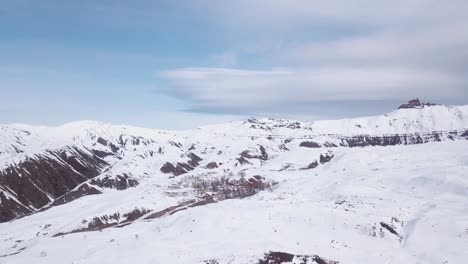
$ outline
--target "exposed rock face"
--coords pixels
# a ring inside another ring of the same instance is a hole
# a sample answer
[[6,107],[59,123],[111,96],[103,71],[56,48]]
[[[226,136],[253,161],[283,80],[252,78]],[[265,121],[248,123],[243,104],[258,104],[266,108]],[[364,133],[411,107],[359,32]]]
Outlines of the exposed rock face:
[[107,176],[100,178],[94,178],[84,183],[78,187],[62,196],[56,199],[50,206],[54,206],[64,204],[75,200],[88,195],[93,195],[103,193],[98,189],[103,188],[121,190],[137,186],[140,183],[136,180],[131,178],[129,175],[124,174],[122,175],[118,175],[113,177]]
[[317,165],[319,165],[317,161],[315,161],[311,163],[304,169],[313,169],[317,167],[319,166]]
[[288,253],[280,252],[275,252],[271,251],[267,253],[266,252],[264,258],[259,260],[257,264],[280,264],[284,263],[301,264],[337,264],[340,262],[325,259],[319,256],[315,255],[296,255]]
[[258,153],[252,153],[251,151],[247,150],[244,151],[239,154],[241,156],[236,160],[238,160],[240,164],[249,164],[251,163],[247,160],[254,159],[258,159],[264,161],[268,160],[269,156],[264,147],[260,145],[257,152],[260,152]]
[[433,106],[437,104],[430,103],[426,103],[421,101],[417,98],[415,98],[402,105],[397,108],[400,109],[405,109],[418,108],[422,108],[426,106]]
[[0,193],[0,222],[5,222],[15,218],[19,216],[24,215],[31,212],[32,211],[30,208],[26,207],[14,200],[6,197],[4,193]]
[[331,151],[327,151],[329,152],[322,154],[321,153],[318,161],[316,160],[307,165],[306,167],[300,169],[304,170],[313,169],[319,166],[319,162],[320,164],[324,164],[330,162],[333,158],[334,156],[332,152]]
[[208,163],[205,167],[207,169],[213,169],[218,168],[218,166],[217,162],[212,162]]
[[392,234],[396,236],[401,239],[402,239],[402,236],[396,231],[394,226],[390,224],[388,224],[384,222],[380,222],[381,227],[384,228]]
[[276,128],[286,128],[294,130],[295,129],[299,129],[303,128],[301,122],[297,121],[292,121],[272,118],[265,119],[261,121],[257,119],[252,117],[247,120],[246,123],[251,123],[250,128],[255,129],[270,131]]
[[121,227],[129,224],[138,219],[144,215],[152,211],[144,208],[135,208],[135,209],[127,213],[122,214],[118,213],[111,214],[107,215],[103,215],[98,217],[94,217],[91,221],[83,220],[82,223],[86,224],[86,227],[80,228],[67,232],[61,232],[54,235],[54,237],[61,236],[74,233],[84,232],[99,231],[107,228],[114,227]]
[[175,165],[171,163],[167,162],[159,169],[164,173],[170,173],[176,176],[186,173],[187,171],[188,170],[184,169],[183,164],[176,163]]
[[61,150],[49,151],[42,155],[37,155],[33,158],[29,158],[18,164],[10,166],[0,172],[0,188],[10,195],[10,197],[4,194],[0,195],[2,202],[0,206],[0,222],[8,221],[16,217],[29,213],[46,205],[54,199],[66,194],[80,184],[98,175],[104,167],[108,165],[105,161],[89,152],[73,147]]
[[334,156],[332,153],[328,153],[324,154],[321,154],[320,157],[320,163],[323,164],[330,162]]
[[84,183],[76,189],[56,199],[51,205],[54,206],[64,204],[72,201],[87,195],[101,194],[102,192],[98,190],[94,187],[89,185],[88,183]]
[[99,137],[97,141],[100,144],[104,146],[106,146],[110,147],[110,148],[113,153],[116,153],[120,148],[112,143],[108,141],[101,137]]
[[330,135],[331,141],[333,142],[324,142],[322,145],[313,141],[305,141],[300,143],[300,147],[316,148],[320,148],[324,147],[328,148],[339,147],[358,147],[381,146],[410,145],[432,142],[460,139],[468,139],[468,130],[463,131],[458,131],[438,132],[406,134],[384,135],[380,136],[366,135],[348,136]]
[[187,162],[180,162],[174,163],[166,162],[160,169],[161,172],[165,173],[169,173],[173,175],[174,176],[178,176],[186,173],[193,170],[201,164],[198,163],[204,159],[201,158],[194,153],[190,153],[186,156],[190,158]]
[[454,131],[452,132],[436,132],[428,133],[410,134],[378,136],[372,136],[366,135],[343,138],[341,140],[340,146],[349,147],[356,147],[379,146],[407,145],[421,144],[424,143],[433,142],[437,142],[445,140],[452,140],[459,137],[463,138],[463,134],[467,131],[461,132]]
[[321,145],[315,142],[311,141],[303,141],[305,142],[301,142],[299,146],[301,147],[314,148],[320,148],[321,146]]
[[194,199],[186,201],[174,206],[169,207],[163,210],[153,213],[146,217],[144,218],[147,219],[154,219],[159,218],[165,215],[171,215],[183,210],[190,208],[201,206],[218,202],[210,195],[204,195],[198,199]]
[[111,189],[124,190],[128,188],[137,186],[138,185],[138,181],[125,174],[123,175],[118,175],[114,177],[111,177],[107,176],[103,178],[94,179],[90,181],[90,185],[91,184],[98,186],[102,188],[107,188]]

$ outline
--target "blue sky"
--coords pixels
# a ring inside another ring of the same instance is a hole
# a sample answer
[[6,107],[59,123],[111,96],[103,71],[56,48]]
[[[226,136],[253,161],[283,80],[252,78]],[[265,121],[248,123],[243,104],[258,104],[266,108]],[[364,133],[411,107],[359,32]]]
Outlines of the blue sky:
[[349,1],[264,0],[212,1],[205,0],[179,1],[120,0],[114,1],[26,0],[0,1],[0,87],[3,101],[0,107],[0,123],[24,123],[54,125],[81,119],[89,119],[159,128],[188,128],[200,125],[254,116],[267,116],[314,120],[376,114],[392,110],[402,102],[415,97],[447,104],[468,104],[466,70],[468,63],[467,3],[456,0],[445,3],[436,0],[380,1],[361,0]]

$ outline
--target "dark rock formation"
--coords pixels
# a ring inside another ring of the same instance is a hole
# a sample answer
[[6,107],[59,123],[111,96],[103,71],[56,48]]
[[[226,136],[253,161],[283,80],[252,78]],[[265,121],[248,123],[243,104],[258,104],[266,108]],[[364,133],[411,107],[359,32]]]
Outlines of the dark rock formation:
[[7,198],[4,193],[0,193],[0,222],[5,222],[15,218],[29,213],[33,211],[30,208],[26,207],[20,203],[19,203],[12,199]]
[[[87,227],[82,228],[74,230],[67,232],[61,232],[54,235],[54,237],[56,237],[74,233],[93,231],[97,231],[117,225],[120,218],[120,214],[119,213],[115,213],[111,215],[106,215],[98,217],[94,217],[87,225]],[[84,221],[85,224],[88,221]]]
[[468,139],[468,130],[464,131],[464,132],[460,134],[460,137],[465,138],[463,139]]
[[399,135],[377,136],[371,136],[367,135],[350,137],[344,138],[341,139],[341,146],[352,147],[380,146],[406,145],[420,144],[429,142],[430,141],[440,141],[440,135],[435,132],[431,137],[423,137],[419,134],[405,134]]
[[439,131],[424,133],[403,134],[385,135],[362,135],[350,136],[330,135],[331,139],[330,142],[326,142],[321,145],[318,143],[311,141],[305,141],[299,144],[302,147],[317,148],[326,147],[330,148],[335,147],[357,147],[380,146],[408,145],[421,144],[431,142],[436,142],[448,140],[463,139],[468,140],[468,130],[464,130],[462,131]]
[[386,223],[384,222],[380,222],[381,227],[384,228],[392,234],[396,236],[401,239],[402,238],[400,234],[396,231],[394,226]]
[[95,155],[100,158],[104,158],[106,157],[115,155],[115,153],[108,152],[99,150],[92,150],[92,153]]
[[135,208],[133,211],[123,214],[124,219],[125,219],[122,223],[127,224],[125,223],[130,223],[134,221],[151,212],[152,211],[144,208]]
[[252,154],[251,151],[247,150],[245,150],[239,154],[240,156],[240,157],[236,159],[238,160],[240,164],[250,164],[249,159],[257,159],[265,161],[269,158],[268,154],[263,146],[260,145],[259,148],[260,154],[258,155]]
[[301,142],[299,146],[301,147],[314,148],[320,148],[321,146],[321,145],[315,142],[311,141],[303,141],[305,142]]
[[323,164],[330,162],[334,156],[332,153],[328,153],[324,154],[321,154],[320,157],[320,163]]
[[186,201],[174,206],[169,207],[157,212],[151,214],[144,218],[145,219],[154,219],[159,218],[166,215],[171,215],[183,210],[190,208],[201,206],[217,202],[211,195],[205,194],[205,195],[201,197],[198,199],[194,199]]
[[176,163],[176,165],[172,164],[173,163],[166,162],[160,169],[160,171],[167,174],[170,173],[176,176],[183,174],[187,172],[184,168]]
[[98,143],[104,146],[106,146],[110,147],[111,151],[115,153],[120,149],[119,147],[112,143],[101,137],[100,136],[97,140]]
[[319,256],[315,255],[296,255],[288,253],[280,252],[276,252],[270,251],[264,255],[263,259],[259,259],[257,263],[260,264],[274,264],[291,263],[295,261],[294,263],[310,264],[337,264],[340,262],[325,259]]
[[220,260],[214,259],[209,259],[211,260],[206,260],[202,261],[202,264],[220,264],[219,261]]
[[319,166],[317,165],[319,165],[317,161],[315,161],[311,163],[305,168],[303,169],[313,169],[317,167]]
[[94,187],[89,185],[88,183],[85,183],[80,186],[74,190],[56,199],[51,205],[51,206],[55,206],[67,203],[87,195],[101,194],[102,192],[98,190]]
[[198,166],[199,166],[199,162],[203,160],[202,158],[193,153],[190,153],[187,155],[190,159],[187,163],[194,168]]
[[115,213],[110,215],[106,215],[95,217],[90,221],[83,220],[83,223],[88,225],[85,227],[66,232],[61,232],[54,235],[56,237],[74,233],[95,231],[99,231],[107,228],[114,227],[121,227],[129,224],[142,217],[142,216],[152,211],[144,208],[135,208],[133,211],[120,215],[120,213]]
[[237,157],[237,161],[240,163],[238,164],[251,164],[245,157],[241,156],[238,158]]
[[422,108],[426,106],[433,106],[437,104],[430,103],[426,103],[421,101],[417,98],[415,99],[413,99],[402,105],[397,108],[400,109],[405,109],[418,108]]
[[98,186],[102,188],[107,188],[111,189],[124,190],[128,188],[137,186],[139,184],[137,180],[131,178],[129,175],[124,174],[122,175],[118,175],[113,177],[109,176],[107,176],[103,178],[91,179],[90,184]]
[[209,163],[204,167],[207,169],[213,169],[218,168],[218,164],[215,162],[211,162]]
[[151,214],[144,218],[145,219],[154,219],[159,218],[165,215],[170,215],[182,209],[186,209],[188,206],[189,205],[194,203],[198,201],[194,199],[193,199],[181,203],[177,205],[166,208],[157,212]]
[[7,193],[19,201],[19,203],[5,195],[0,196],[2,202],[0,206],[0,222],[4,222],[33,211],[46,205],[52,200],[49,198],[57,198],[66,194],[82,183],[100,174],[103,168],[108,165],[104,160],[88,151],[79,149],[75,147],[69,147],[61,150],[51,151],[29,158],[17,164],[8,167],[0,172],[0,188],[4,189]]
[[192,152],[187,155],[190,159],[186,162],[182,162],[172,163],[166,162],[160,169],[161,172],[166,173],[170,173],[174,176],[178,176],[186,173],[193,170],[194,169],[198,166],[199,166],[199,162],[204,160]]

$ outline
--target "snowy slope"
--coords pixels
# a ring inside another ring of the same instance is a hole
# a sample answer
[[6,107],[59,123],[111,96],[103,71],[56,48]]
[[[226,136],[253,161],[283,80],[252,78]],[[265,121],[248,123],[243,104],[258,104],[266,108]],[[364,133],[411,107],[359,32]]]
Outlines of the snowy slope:
[[[167,179],[156,181],[120,192],[115,191],[100,195],[90,196],[1,226],[1,249],[4,254],[12,254],[23,248],[20,253],[3,258],[2,263],[199,263],[205,260],[215,259],[222,263],[252,263],[270,250],[290,252],[296,254],[314,254],[343,263],[445,263],[464,263],[468,257],[465,250],[468,243],[468,223],[466,195],[468,195],[468,162],[467,143],[445,142],[413,146],[375,147],[371,155],[366,148],[340,149],[334,161],[313,171],[288,171],[278,172],[269,166],[259,169],[247,170],[246,174],[255,173],[267,174],[281,182],[275,188],[241,200],[230,200],[182,211],[153,220],[141,220],[121,228],[110,228],[97,232],[86,232],[53,237],[58,232],[75,228],[83,219],[136,207],[163,208],[174,204],[180,198],[172,199],[162,194],[162,186]],[[395,227],[398,234],[393,234],[382,227],[381,222]]]
[[399,109],[382,116],[328,121],[306,122],[276,119],[252,119],[182,131],[165,131],[87,121],[76,122],[57,127],[38,127],[23,125],[0,125],[0,214],[7,222],[0,224],[0,263],[291,263],[465,263],[468,259],[464,249],[468,247],[468,177],[468,106],[421,105],[415,108]]
[[249,131],[250,135],[270,135],[297,136],[338,135],[349,136],[366,134],[367,135],[402,134],[441,131],[460,131],[468,128],[468,106],[452,106],[437,105],[418,109],[399,109],[384,115],[374,116],[369,117],[311,122],[307,122],[277,119],[250,119],[244,122],[233,122],[226,124],[209,126],[199,129],[202,131],[208,131],[219,134],[240,135],[246,135],[246,131]]

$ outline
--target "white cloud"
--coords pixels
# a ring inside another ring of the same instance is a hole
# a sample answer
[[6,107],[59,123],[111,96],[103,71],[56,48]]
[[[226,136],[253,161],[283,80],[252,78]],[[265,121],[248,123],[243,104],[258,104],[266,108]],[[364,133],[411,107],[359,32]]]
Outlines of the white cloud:
[[[389,1],[359,0],[353,1],[295,0],[223,1],[219,4],[204,0],[190,2],[195,11],[213,14],[209,19],[229,29],[234,29],[252,38],[242,39],[236,51],[236,64],[224,64],[223,67],[235,65],[237,69],[227,68],[183,68],[162,72],[163,77],[170,81],[172,93],[188,100],[197,109],[253,109],[267,112],[278,107],[287,112],[291,104],[325,101],[406,100],[416,96],[436,101],[449,101],[466,96],[468,81],[464,71],[468,66],[468,34],[466,29],[468,22],[465,12],[468,7],[468,2],[459,0],[447,2],[432,0],[399,0]],[[266,70],[244,70],[242,66],[242,56],[262,58]],[[351,31],[327,39],[327,32],[321,32],[310,40],[307,36],[316,34],[317,25],[326,28],[347,28]],[[248,48],[268,41],[282,44],[253,53]]]
[[257,28],[262,27],[266,28],[291,27],[306,23],[329,22],[349,23],[357,25],[371,24],[375,25],[398,24],[417,23],[424,23],[436,21],[440,22],[463,17],[468,3],[463,0],[453,0],[449,2],[436,0],[376,0],[293,0],[289,1],[277,0],[256,0],[218,1],[214,2],[209,0],[193,0],[188,2],[192,9],[203,14],[208,14],[220,23]]
[[466,83],[457,77],[430,71],[415,71],[411,69],[389,68],[343,68],[335,67],[331,68],[299,69],[258,71],[219,68],[186,68],[163,72],[162,75],[169,80],[180,95],[191,100],[196,107],[239,109],[247,107],[257,109],[280,107],[286,104],[325,101],[358,100],[402,100],[423,94],[429,98],[447,98],[447,95],[452,96],[463,94],[462,86]]
[[468,46],[468,33],[465,29],[468,22],[466,23],[458,23],[415,30],[393,30],[389,31],[383,30],[375,33],[362,36],[352,37],[332,41],[309,43],[302,43],[283,50],[282,56],[283,62],[295,64],[309,64],[314,63],[346,65],[389,66],[412,67],[425,68],[430,67],[445,71],[451,68],[459,66],[460,61],[465,65],[468,61],[468,53],[464,47]]

